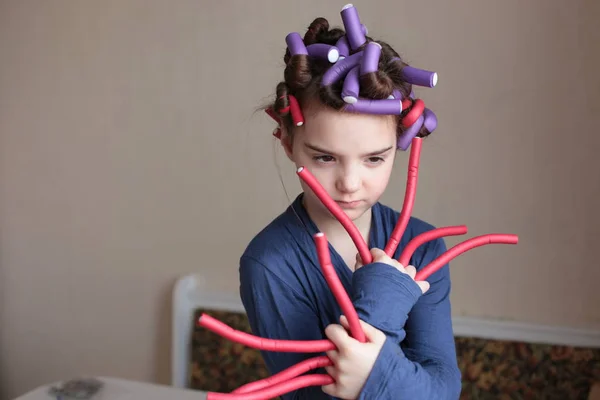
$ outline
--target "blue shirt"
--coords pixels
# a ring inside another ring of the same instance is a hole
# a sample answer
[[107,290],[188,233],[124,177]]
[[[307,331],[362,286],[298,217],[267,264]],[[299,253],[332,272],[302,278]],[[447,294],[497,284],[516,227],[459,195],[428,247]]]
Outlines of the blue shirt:
[[[380,263],[368,264],[354,272],[348,268],[342,258],[330,245],[332,263],[343,285],[351,298],[360,318],[386,334],[386,340],[359,398],[370,399],[454,400],[459,398],[461,387],[461,377],[457,362],[451,318],[449,265],[445,266],[429,277],[430,289],[423,295],[415,282],[407,275],[386,264]],[[339,324],[339,317],[342,313],[321,272],[313,237],[318,231],[302,204],[301,193],[288,208],[252,239],[240,260],[240,293],[253,333],[264,338],[302,340],[325,339],[324,330],[329,324]],[[372,208],[371,230],[368,246],[383,249],[395,226],[400,213],[378,202]],[[262,355],[272,375],[305,359],[324,354],[307,354],[263,351]],[[443,238],[423,244],[415,252],[409,262],[419,270],[447,250]],[[435,227],[412,216],[393,258],[398,257],[411,238]],[[318,385],[280,396],[286,400],[317,399],[331,399]],[[309,373],[325,373],[323,369]]]

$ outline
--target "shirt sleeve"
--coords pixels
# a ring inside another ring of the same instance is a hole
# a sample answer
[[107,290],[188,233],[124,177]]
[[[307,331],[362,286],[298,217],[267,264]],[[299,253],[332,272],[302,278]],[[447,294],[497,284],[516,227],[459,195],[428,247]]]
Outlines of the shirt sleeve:
[[359,318],[380,330],[395,343],[399,343],[405,338],[405,325],[410,311],[421,295],[421,291],[418,285],[406,274],[400,272],[396,268],[384,263],[374,263],[365,265],[354,272],[353,277],[351,298]]
[[[416,301],[408,313],[405,324],[396,329],[392,329],[392,335],[387,334],[387,338],[358,400],[369,399],[391,399],[408,398],[416,400],[424,399],[454,400],[459,399],[461,388],[461,375],[457,364],[455,344],[451,318],[449,265],[447,264],[427,279],[430,283],[430,289]],[[424,245],[425,249],[412,263],[421,269],[447,250],[442,238]],[[387,309],[382,302],[371,307]],[[418,285],[411,280],[413,287],[418,289]],[[399,346],[398,337],[404,338]]]
[[[240,264],[240,291],[241,299],[246,311],[253,334],[264,338],[290,340],[320,340],[325,338],[317,313],[305,296],[301,294],[259,262],[249,257],[242,257]],[[269,372],[273,375],[306,359],[319,356],[326,353],[296,353],[261,351]],[[279,396],[284,400],[329,400],[332,398],[323,392],[320,386],[313,386]],[[310,371],[311,374],[326,374],[324,369]]]

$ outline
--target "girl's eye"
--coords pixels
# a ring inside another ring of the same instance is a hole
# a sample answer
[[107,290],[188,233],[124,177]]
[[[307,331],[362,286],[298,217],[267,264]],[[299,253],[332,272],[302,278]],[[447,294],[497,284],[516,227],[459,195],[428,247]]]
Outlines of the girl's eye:
[[334,158],[332,156],[324,155],[322,156],[316,156],[313,158],[317,161],[322,162],[330,162],[334,161]]
[[377,164],[382,162],[385,160],[381,157],[370,157],[369,160],[370,163]]

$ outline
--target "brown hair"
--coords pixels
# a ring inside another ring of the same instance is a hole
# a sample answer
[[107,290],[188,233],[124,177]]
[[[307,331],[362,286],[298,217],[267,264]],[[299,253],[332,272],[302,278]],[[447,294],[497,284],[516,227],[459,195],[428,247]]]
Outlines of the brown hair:
[[[284,72],[284,80],[277,84],[275,100],[264,108],[269,108],[277,115],[288,134],[292,135],[294,125],[291,118],[289,96],[293,94],[303,108],[312,101],[319,100],[321,104],[340,111],[346,104],[341,96],[343,80],[338,81],[332,85],[322,86],[321,81],[324,74],[332,65],[328,60],[303,54],[291,55],[288,48],[283,59],[286,66]],[[365,74],[360,77],[360,97],[371,99],[387,99],[395,89],[400,91],[404,99],[410,99],[412,88],[411,84],[402,79],[401,71],[407,64],[402,61],[398,53],[388,44],[382,41],[377,41],[365,35],[366,41],[361,47],[351,51],[350,55],[363,50],[368,43],[374,41],[382,47],[377,71]],[[317,43],[333,45],[346,33],[343,29],[337,28],[330,29],[329,23],[326,18],[319,17],[312,22],[304,36],[304,42],[306,46]],[[412,100],[410,106],[403,109],[402,113],[396,116],[397,128],[397,136],[401,135],[405,128],[400,124],[400,120],[411,111]],[[416,136],[423,137],[430,135],[424,125]]]

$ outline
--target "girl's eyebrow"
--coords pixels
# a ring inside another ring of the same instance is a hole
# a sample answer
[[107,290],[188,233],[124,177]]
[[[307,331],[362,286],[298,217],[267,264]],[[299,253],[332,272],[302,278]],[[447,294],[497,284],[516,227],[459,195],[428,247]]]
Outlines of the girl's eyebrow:
[[394,148],[394,146],[390,146],[384,149],[372,152],[365,155],[364,155],[365,157],[374,156],[380,155],[385,153],[389,151]]
[[[304,143],[305,147],[306,147],[317,152],[323,153],[325,154],[336,155],[336,154],[332,152],[318,147],[319,146],[312,145],[308,143]],[[387,148],[371,152],[363,155],[363,157],[366,157],[380,155],[387,152],[393,148],[393,146],[392,146],[387,147]]]

